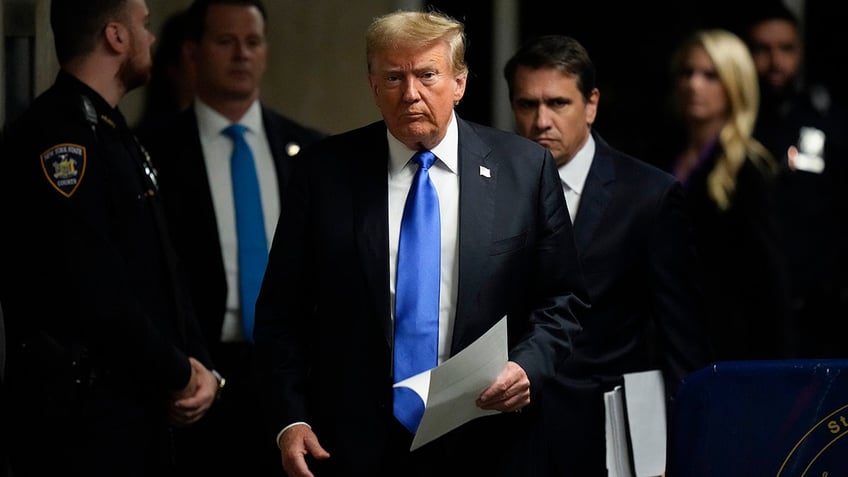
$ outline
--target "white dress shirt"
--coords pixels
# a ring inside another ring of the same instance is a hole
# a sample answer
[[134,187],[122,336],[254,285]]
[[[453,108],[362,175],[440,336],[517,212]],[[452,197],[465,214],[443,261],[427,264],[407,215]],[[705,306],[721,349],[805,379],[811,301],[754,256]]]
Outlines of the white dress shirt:
[[[439,314],[439,328],[438,363],[446,361],[450,349],[457,291],[458,263],[458,226],[459,194],[458,143],[458,129],[455,115],[452,115],[445,138],[435,147],[431,149],[437,159],[428,171],[438,195],[441,227],[441,240]],[[388,206],[391,310],[394,319],[398,248],[400,229],[406,198],[417,168],[416,164],[410,160],[416,151],[410,150],[387,131],[389,150],[388,179]]]
[[558,168],[558,170],[572,223],[574,222],[578,209],[581,197],[585,184],[593,159],[595,153],[596,145],[593,137],[590,135],[584,145],[570,161]]
[[[222,340],[227,342],[244,340],[241,323],[238,277],[237,241],[234,200],[232,189],[230,162],[234,142],[222,132],[231,122],[199,99],[195,99],[194,107],[198,123],[199,135],[211,190],[227,281],[227,307],[222,332]],[[276,171],[263,124],[260,103],[255,101],[238,123],[248,128],[245,138],[253,154],[260,187],[267,244],[270,249],[280,210],[279,196]]]

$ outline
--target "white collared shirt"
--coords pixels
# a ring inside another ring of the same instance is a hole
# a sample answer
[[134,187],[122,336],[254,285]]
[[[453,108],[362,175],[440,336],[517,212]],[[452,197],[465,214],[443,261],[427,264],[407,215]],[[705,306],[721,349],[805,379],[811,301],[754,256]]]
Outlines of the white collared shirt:
[[596,145],[594,139],[590,134],[585,144],[570,161],[558,168],[558,172],[560,177],[568,208],[572,223],[574,222],[579,206],[580,200],[593,159],[595,153]]
[[[227,306],[222,333],[222,341],[243,341],[244,337],[241,329],[238,278],[237,242],[234,201],[232,190],[230,160],[233,148],[233,141],[221,132],[232,122],[196,97],[194,104],[201,144],[214,206],[228,287]],[[270,249],[280,210],[280,201],[275,167],[263,124],[260,101],[255,101],[238,123],[248,128],[245,138],[253,153],[257,175],[259,179],[267,244]]]
[[[452,114],[445,138],[431,150],[438,159],[428,171],[439,198],[439,203],[441,230],[441,275],[439,309],[439,331],[438,362],[442,363],[447,359],[450,349],[457,292],[458,262],[458,240],[459,182],[458,155],[458,127],[456,121],[456,116]],[[390,276],[390,286],[392,317],[394,319],[399,234],[405,202],[418,166],[410,160],[416,151],[409,149],[387,131],[389,150],[388,177],[388,205]]]

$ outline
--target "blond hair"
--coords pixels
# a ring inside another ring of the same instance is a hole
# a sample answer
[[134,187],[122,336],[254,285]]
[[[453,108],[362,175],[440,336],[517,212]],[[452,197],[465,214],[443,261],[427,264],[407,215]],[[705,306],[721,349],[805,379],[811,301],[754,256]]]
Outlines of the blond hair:
[[736,35],[724,29],[705,29],[694,32],[678,49],[673,61],[674,71],[680,71],[687,55],[695,47],[702,47],[714,64],[719,79],[727,96],[729,109],[725,124],[720,131],[718,140],[721,147],[721,152],[707,179],[707,189],[712,200],[724,211],[730,207],[736,187],[738,173],[747,157],[757,166],[771,173],[776,172],[776,164],[767,149],[752,136],[760,100],[758,78],[753,60],[745,43]]
[[463,24],[447,15],[436,11],[423,12],[398,10],[375,18],[366,31],[366,57],[369,74],[372,67],[372,59],[380,52],[395,48],[427,47],[444,40],[448,45],[452,68],[456,76],[467,75],[468,69],[465,59],[466,41]]

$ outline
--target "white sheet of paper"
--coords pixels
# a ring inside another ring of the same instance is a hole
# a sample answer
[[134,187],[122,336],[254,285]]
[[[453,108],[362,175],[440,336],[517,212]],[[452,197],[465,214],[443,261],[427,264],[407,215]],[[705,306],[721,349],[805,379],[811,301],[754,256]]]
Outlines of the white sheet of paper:
[[[480,393],[491,384],[503,369],[507,361],[507,337],[506,316],[473,343],[454,356],[437,367],[396,384],[403,385],[409,381],[409,386],[421,395],[426,403],[425,411],[418,429],[414,437],[410,450],[416,449],[467,422],[475,418],[499,413],[495,410],[483,410],[477,407],[475,402]],[[428,386],[423,385],[420,381],[425,373],[428,378]],[[424,390],[426,395],[419,391]]]
[[606,460],[606,465],[608,472],[608,477],[633,477],[630,466],[630,450],[627,439],[627,428],[624,406],[624,398],[622,386],[618,385],[612,391],[604,392],[605,414]]
[[624,375],[624,390],[628,421],[631,437],[635,473],[636,477],[657,476],[665,474],[666,452],[666,416],[664,383],[662,374],[658,369],[649,371],[629,373]]

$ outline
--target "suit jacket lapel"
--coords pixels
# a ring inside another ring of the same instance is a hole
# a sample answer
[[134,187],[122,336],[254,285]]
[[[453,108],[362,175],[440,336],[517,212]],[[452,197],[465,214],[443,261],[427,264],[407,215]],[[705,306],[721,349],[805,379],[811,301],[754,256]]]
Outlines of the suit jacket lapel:
[[281,133],[281,129],[265,106],[262,106],[262,119],[265,130],[266,137],[268,141],[276,172],[279,191],[279,195],[282,197],[285,186],[288,182],[290,171],[286,161],[287,153],[285,149],[285,139]]
[[176,141],[174,146],[181,147],[180,151],[172,156],[174,172],[179,187],[172,187],[170,193],[180,195],[179,203],[186,204],[181,210],[193,215],[181,218],[189,223],[196,224],[198,236],[209,238],[198,242],[199,246],[209,245],[209,256],[218,256],[223,270],[223,260],[218,245],[219,241],[217,225],[207,173],[195,115],[192,107],[181,114],[177,128],[183,131],[179,136],[189,140]]
[[595,136],[596,144],[596,152],[587,177],[579,207],[579,212],[576,217],[574,227],[575,242],[579,253],[582,255],[588,246],[598,226],[611,199],[615,180],[615,170],[611,159],[608,153],[608,147],[599,136]]
[[377,317],[383,330],[387,344],[391,346],[393,333],[389,295],[388,217],[388,161],[389,156],[385,125],[380,121],[367,128],[365,133],[359,137],[363,140],[357,150],[366,152],[358,157],[351,168],[354,185],[353,190],[355,235],[365,277],[378,313]]
[[[481,140],[469,125],[458,118],[459,134],[459,154],[458,158],[460,194],[459,201],[458,293],[451,351],[451,355],[457,352],[464,341],[463,337],[473,323],[468,318],[473,316],[475,298],[481,285],[485,280],[486,269],[485,265],[491,239],[492,225],[494,218],[495,194],[498,176],[498,163],[490,158],[491,148]],[[488,177],[483,173],[488,169]]]

